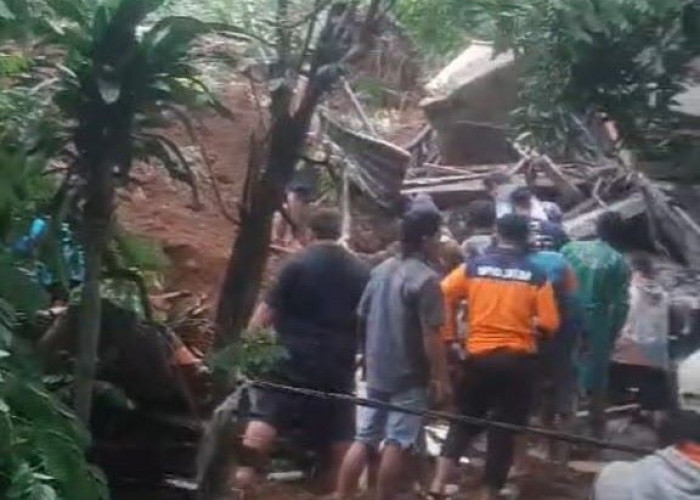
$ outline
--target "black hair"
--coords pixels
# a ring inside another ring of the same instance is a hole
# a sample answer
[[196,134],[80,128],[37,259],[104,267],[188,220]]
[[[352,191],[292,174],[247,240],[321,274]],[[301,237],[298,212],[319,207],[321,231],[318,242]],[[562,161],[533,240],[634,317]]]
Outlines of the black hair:
[[338,210],[330,208],[322,208],[312,213],[309,220],[309,227],[316,238],[323,240],[338,240],[341,236],[342,217]]
[[642,253],[634,253],[630,258],[630,265],[633,270],[648,278],[652,278],[656,275],[655,267],[651,258],[648,254]]
[[417,210],[415,211],[409,211],[403,218],[401,224],[401,236],[402,252],[404,256],[419,252],[425,239],[435,236],[439,231],[442,224],[442,219],[440,213],[436,211]]
[[528,244],[530,231],[529,222],[527,218],[518,214],[507,214],[497,220],[497,233],[501,239],[508,243],[514,244],[526,248]]
[[511,181],[510,177],[506,174],[502,172],[495,172],[488,175],[483,181],[484,186],[489,190],[491,190],[501,185],[507,184]]
[[490,200],[477,200],[471,203],[470,203],[467,209],[469,225],[473,228],[480,229],[490,229],[494,227],[496,222],[496,211],[495,204]]
[[300,199],[305,202],[310,202],[312,195],[312,189],[309,185],[299,181],[295,181],[288,185],[286,189],[287,193],[293,193],[299,196]]
[[605,212],[600,215],[596,222],[596,231],[599,238],[608,243],[612,244],[620,241],[624,223],[622,218],[617,212]]
[[510,201],[514,206],[523,208],[531,206],[533,198],[532,192],[526,187],[519,187],[513,191],[510,196]]

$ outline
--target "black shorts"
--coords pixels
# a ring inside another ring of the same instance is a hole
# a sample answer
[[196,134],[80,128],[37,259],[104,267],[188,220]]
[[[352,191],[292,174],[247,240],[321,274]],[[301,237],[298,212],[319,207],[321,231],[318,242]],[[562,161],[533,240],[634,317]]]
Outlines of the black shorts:
[[265,389],[253,388],[250,392],[250,421],[262,421],[275,428],[280,435],[285,437],[293,434],[298,434],[304,446],[315,451],[323,451],[333,444],[352,441],[355,433],[355,409],[354,404],[342,401],[321,399],[304,395],[292,394]]
[[662,370],[643,366],[618,363],[613,363],[610,368],[611,390],[611,398],[615,401],[625,399],[631,389],[637,389],[639,404],[643,410],[656,411],[668,409],[670,404],[670,384],[668,374]]

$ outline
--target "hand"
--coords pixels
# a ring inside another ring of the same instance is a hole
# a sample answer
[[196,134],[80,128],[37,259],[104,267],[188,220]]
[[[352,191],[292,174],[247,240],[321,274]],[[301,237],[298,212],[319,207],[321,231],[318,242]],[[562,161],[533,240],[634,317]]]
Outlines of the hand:
[[450,383],[445,376],[444,378],[433,379],[431,383],[431,390],[430,396],[434,406],[438,408],[442,408],[450,406],[452,404],[453,396],[453,391]]
[[450,356],[454,356],[457,360],[463,361],[466,359],[466,355],[464,351],[463,347],[460,342],[456,341],[452,341],[448,346],[448,351],[450,354]]

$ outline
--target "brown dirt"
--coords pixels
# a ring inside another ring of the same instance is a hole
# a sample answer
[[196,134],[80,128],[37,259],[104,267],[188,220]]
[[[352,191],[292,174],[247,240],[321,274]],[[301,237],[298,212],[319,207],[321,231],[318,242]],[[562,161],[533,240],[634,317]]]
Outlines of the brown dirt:
[[[236,230],[235,225],[225,217],[215,199],[211,177],[202,166],[197,166],[202,205],[201,209],[195,209],[189,188],[171,180],[159,170],[151,166],[140,166],[136,171],[137,185],[124,194],[119,210],[119,219],[126,229],[136,234],[145,236],[160,243],[171,262],[163,291],[180,290],[189,291],[199,296],[206,296],[206,303],[211,304],[216,300]],[[197,124],[196,133],[206,150],[213,167],[214,179],[218,185],[228,211],[235,214],[247,171],[248,147],[251,134],[257,126],[259,118],[246,85],[234,83],[225,91],[224,101],[235,115],[235,120],[231,121],[211,113],[203,113],[194,116]],[[183,129],[174,128],[168,133],[182,148],[192,144]]]

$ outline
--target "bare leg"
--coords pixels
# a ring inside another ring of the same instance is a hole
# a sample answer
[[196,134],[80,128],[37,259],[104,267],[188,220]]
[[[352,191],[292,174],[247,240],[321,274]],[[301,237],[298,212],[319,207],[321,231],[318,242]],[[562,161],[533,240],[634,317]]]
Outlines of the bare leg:
[[363,443],[356,442],[351,446],[342,463],[340,470],[336,495],[337,500],[347,500],[356,490],[359,479],[368,461],[368,452],[366,447]]
[[438,457],[436,465],[436,469],[435,476],[431,484],[430,493],[441,495],[445,493],[445,487],[449,479],[456,471],[458,465],[453,459],[442,457]]
[[376,496],[377,500],[391,500],[397,489],[397,481],[400,476],[405,452],[399,446],[390,443],[385,445],[382,453],[378,477],[377,494]]
[[[268,454],[276,438],[277,434],[276,429],[263,422],[253,421],[247,427],[243,439],[243,446],[262,457]],[[237,469],[235,479],[235,488],[245,492],[251,490],[254,486],[257,479],[256,464],[247,463]]]
[[340,470],[346,455],[351,447],[351,442],[340,442],[332,445],[327,453],[317,476],[317,486],[322,494],[327,494],[334,491],[338,483]]

